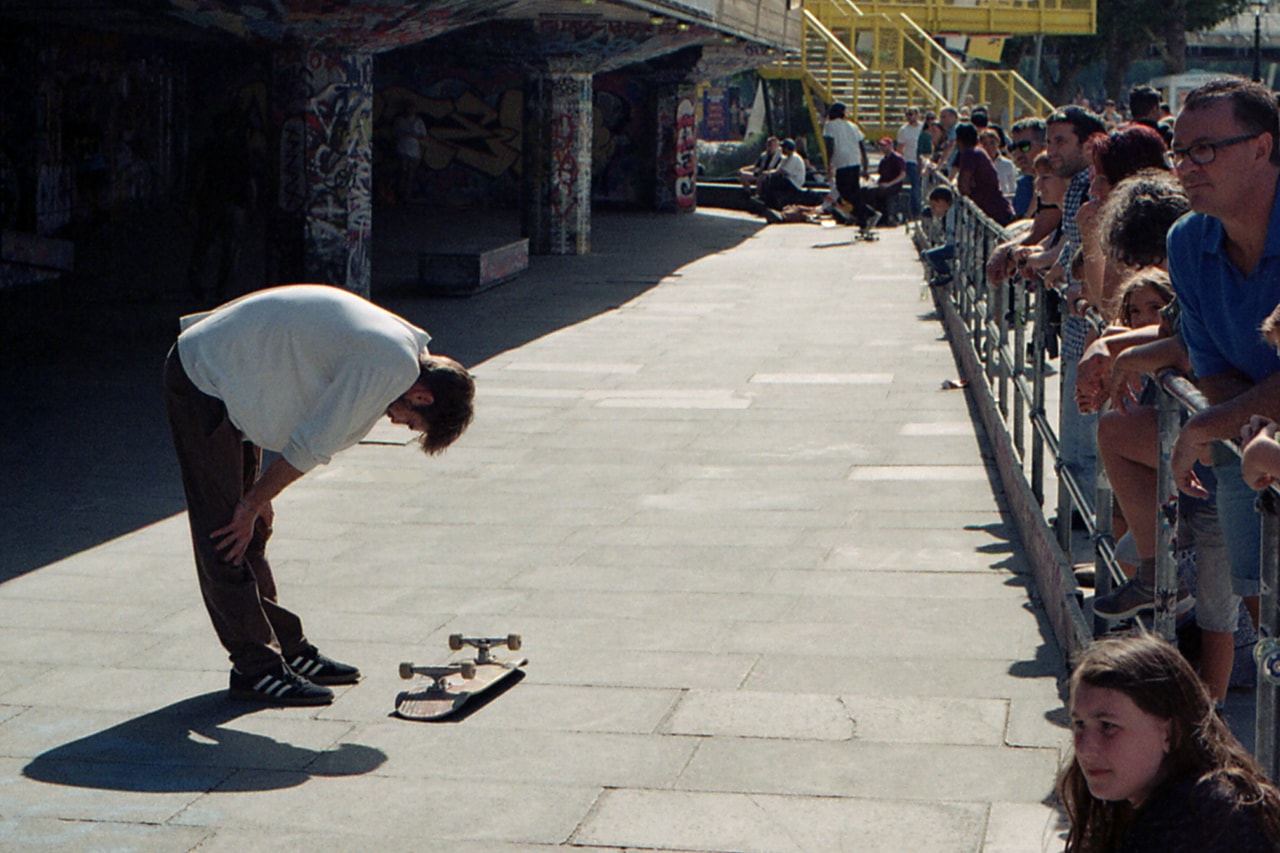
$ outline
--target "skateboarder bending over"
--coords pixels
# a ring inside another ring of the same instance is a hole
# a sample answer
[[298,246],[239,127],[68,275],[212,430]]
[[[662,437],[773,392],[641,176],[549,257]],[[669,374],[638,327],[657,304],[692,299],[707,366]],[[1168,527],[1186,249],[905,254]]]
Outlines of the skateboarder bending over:
[[[360,678],[358,669],[323,656],[305,637],[300,619],[280,605],[265,548],[274,521],[271,502],[283,489],[339,451],[358,443],[383,415],[420,433],[424,452],[438,454],[458,438],[472,421],[473,377],[456,361],[427,352],[428,333],[346,290],[320,285],[292,285],[255,292],[210,311],[181,318],[182,331],[166,362],[164,386],[168,415],[183,481],[201,591],[215,630],[231,658],[230,697],[281,704],[308,705],[331,703],[334,694],[325,684],[351,684]],[[263,448],[281,454],[260,472]]]

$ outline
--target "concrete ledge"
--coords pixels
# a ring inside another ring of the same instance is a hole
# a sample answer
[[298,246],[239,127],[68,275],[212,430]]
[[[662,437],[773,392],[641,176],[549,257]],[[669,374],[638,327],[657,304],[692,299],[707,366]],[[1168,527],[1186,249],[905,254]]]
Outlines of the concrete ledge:
[[74,268],[74,246],[73,242],[5,229],[0,235],[0,289],[55,279]]
[[512,279],[528,268],[528,239],[521,239],[504,245],[482,248],[462,248],[446,252],[419,252],[418,280],[423,292],[429,295],[456,296],[470,296]]
[[969,334],[948,293],[935,293],[934,300],[943,316],[952,350],[961,367],[962,375],[969,379],[968,389],[972,391],[987,435],[992,444],[1002,484],[1036,581],[1036,587],[1060,648],[1067,661],[1092,642],[1092,631],[1081,607],[1081,592],[1075,580],[1070,562],[1059,546],[1024,475],[1022,466],[1014,450],[1013,441],[985,377],[985,371],[969,341]]
[[[696,205],[724,209],[749,210],[748,197],[741,184],[736,181],[698,181],[696,188]],[[805,186],[806,193],[805,204],[816,205],[821,204],[830,188],[819,184],[810,183]]]

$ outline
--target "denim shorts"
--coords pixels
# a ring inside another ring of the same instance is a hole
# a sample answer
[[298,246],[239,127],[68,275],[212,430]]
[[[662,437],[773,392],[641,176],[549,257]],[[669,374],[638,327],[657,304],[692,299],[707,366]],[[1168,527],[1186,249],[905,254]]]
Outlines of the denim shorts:
[[1196,598],[1196,623],[1202,630],[1224,633],[1234,633],[1238,623],[1240,597],[1234,592],[1228,552],[1216,512],[1210,502],[1190,500],[1180,495],[1177,534],[1178,559],[1180,574],[1184,564],[1184,557],[1193,551],[1196,570],[1195,592]]
[[1212,452],[1217,485],[1216,495],[1218,515],[1228,554],[1233,587],[1236,594],[1243,596],[1258,596],[1260,587],[1261,518],[1255,508],[1256,492],[1243,481],[1238,457],[1230,451],[1215,444]]

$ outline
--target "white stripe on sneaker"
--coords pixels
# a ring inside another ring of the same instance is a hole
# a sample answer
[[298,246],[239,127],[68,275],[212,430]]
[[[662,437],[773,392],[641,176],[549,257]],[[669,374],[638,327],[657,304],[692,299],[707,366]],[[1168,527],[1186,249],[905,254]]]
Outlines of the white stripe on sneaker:
[[302,657],[297,657],[289,666],[298,674],[304,677],[308,677],[322,669],[321,664],[315,660],[308,660]]
[[292,686],[287,682],[268,674],[258,681],[252,689],[256,692],[260,692],[266,695],[278,698],[288,691]]

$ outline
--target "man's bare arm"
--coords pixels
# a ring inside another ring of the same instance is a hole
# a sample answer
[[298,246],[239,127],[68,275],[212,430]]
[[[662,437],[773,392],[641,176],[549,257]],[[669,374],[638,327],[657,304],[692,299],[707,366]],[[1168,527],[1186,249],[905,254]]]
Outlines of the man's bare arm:
[[302,477],[304,473],[279,456],[267,468],[237,504],[230,521],[227,525],[214,531],[209,537],[216,540],[217,549],[224,552],[228,562],[240,563],[251,540],[255,523],[260,515],[269,526],[273,517],[272,500],[291,484]]
[[1246,377],[1233,370],[1198,379],[1197,385],[1210,403],[1209,407],[1189,419],[1180,432],[1171,454],[1173,473],[1179,489],[1193,495],[1204,496],[1204,489],[1195,478],[1192,470],[1195,462],[1203,456],[1214,441],[1237,438],[1244,423],[1248,423],[1253,415],[1259,414],[1274,420],[1280,420],[1280,372],[1253,386]]

